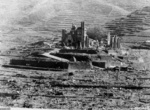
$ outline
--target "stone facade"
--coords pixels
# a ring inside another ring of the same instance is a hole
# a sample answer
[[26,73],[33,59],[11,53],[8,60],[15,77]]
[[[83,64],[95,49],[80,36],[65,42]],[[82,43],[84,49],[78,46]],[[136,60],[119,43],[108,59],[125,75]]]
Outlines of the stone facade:
[[113,49],[119,49],[120,48],[121,38],[117,36],[110,36],[110,34],[108,34],[107,41],[107,45],[109,46]]
[[67,31],[63,29],[62,32],[62,44],[66,46],[70,46],[77,49],[81,49],[88,48],[90,44],[90,43],[92,40],[88,37],[85,26],[84,27],[84,22],[81,22],[81,27],[77,27],[73,24],[71,29],[70,32],[67,32]]

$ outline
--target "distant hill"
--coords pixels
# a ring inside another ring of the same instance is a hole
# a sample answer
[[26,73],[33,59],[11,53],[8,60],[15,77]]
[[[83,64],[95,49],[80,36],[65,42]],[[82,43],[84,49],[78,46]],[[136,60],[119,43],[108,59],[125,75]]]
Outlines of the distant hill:
[[110,3],[118,6],[119,7],[123,8],[123,9],[131,12],[146,6],[150,6],[149,3],[150,5],[150,1],[148,0],[104,0],[108,3]]
[[60,30],[63,28],[70,28],[71,24],[74,23],[78,25],[81,21],[85,21],[87,26],[92,25],[101,25],[110,20],[114,18],[127,15],[129,12],[117,6],[111,4],[107,4],[107,2],[95,0],[85,0],[87,1],[79,0],[67,0],[55,1],[52,3],[47,0],[44,1],[46,2],[42,2],[35,6],[32,10],[28,15],[23,17],[19,20],[15,21],[20,25],[25,26],[32,26],[36,28],[38,30]]
[[144,8],[137,10],[128,15],[126,16],[128,17],[125,17],[113,20],[113,21],[106,23],[106,28],[108,28],[113,33],[117,34],[121,36],[142,36],[141,33],[142,33],[146,30],[149,30],[150,28],[150,7],[144,7]]
[[[107,22],[108,22],[117,18],[124,17],[133,11],[144,6],[150,5],[149,1],[143,0],[25,0],[27,1],[21,0],[8,0],[1,2],[4,4],[0,5],[0,9],[2,9],[2,18],[0,18],[1,21],[3,21],[3,27],[7,27],[8,26],[12,28],[12,29],[17,28],[15,29],[24,28],[29,28],[38,31],[55,31],[60,30],[63,28],[69,29],[72,23],[74,23],[77,25],[79,25],[81,21],[85,21],[87,27],[98,25],[103,25]],[[2,28],[0,28],[4,30],[6,29]]]

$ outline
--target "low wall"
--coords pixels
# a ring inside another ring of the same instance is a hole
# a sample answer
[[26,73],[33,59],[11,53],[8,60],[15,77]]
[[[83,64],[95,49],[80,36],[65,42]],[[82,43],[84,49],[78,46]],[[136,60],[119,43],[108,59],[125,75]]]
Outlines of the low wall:
[[98,51],[91,49],[62,49],[61,48],[60,53],[70,53],[68,52],[73,53],[80,53],[93,54],[97,54],[98,52]]
[[32,60],[28,59],[11,59],[10,61],[10,65],[15,65],[26,66],[39,67],[48,68],[63,69],[68,69],[68,63],[67,62],[63,62],[51,61],[46,61],[38,60],[34,60],[30,59]]

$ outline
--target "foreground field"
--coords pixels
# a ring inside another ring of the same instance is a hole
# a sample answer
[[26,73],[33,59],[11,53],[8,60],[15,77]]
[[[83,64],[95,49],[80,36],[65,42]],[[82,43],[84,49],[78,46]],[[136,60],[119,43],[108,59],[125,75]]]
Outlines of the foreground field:
[[[73,72],[66,72],[68,71],[60,72],[32,70],[15,69],[0,67],[0,87],[1,85],[0,92],[0,106],[18,107],[31,108],[46,108],[69,109],[96,109],[94,110],[105,108],[105,109],[109,108],[116,109],[114,108],[123,109],[127,109],[137,107],[142,107],[149,106],[149,83],[150,85],[149,76],[149,62],[148,60],[150,52],[146,50],[131,50],[131,55],[140,57],[141,61],[134,62],[133,66],[136,68],[133,72],[127,72],[107,71],[103,71],[99,69],[92,69],[88,71],[81,71],[81,70]],[[8,61],[10,56],[1,56],[1,66]],[[131,86],[136,86],[145,87],[147,88],[134,88]],[[4,51],[5,49],[4,47],[2,54],[13,51]],[[22,45],[16,42],[16,47]],[[24,47],[28,45],[25,43]],[[13,52],[18,55],[20,54]]]
[[[3,106],[15,107],[36,108],[46,108],[77,109],[88,108],[99,109],[104,107],[105,108],[114,108],[119,107],[128,108],[135,107],[144,106],[148,105],[148,103],[146,104],[140,100],[141,96],[144,91],[140,89],[140,90],[133,89],[113,88],[111,86],[107,88],[76,87],[71,87],[67,88],[65,87],[53,86],[57,83],[75,85],[80,84],[80,85],[84,84],[90,85],[90,84],[94,85],[105,84],[112,84],[116,82],[115,72],[105,72],[100,70],[82,71],[74,72],[73,74],[66,72],[59,72],[41,71],[23,70],[11,69],[7,69],[3,68],[1,69],[0,80],[1,90],[0,94],[1,98],[0,97],[1,102],[0,105]],[[124,72],[120,73],[120,78],[117,80],[122,83],[130,84],[141,83],[133,80],[138,76],[141,74],[134,73],[122,73]]]

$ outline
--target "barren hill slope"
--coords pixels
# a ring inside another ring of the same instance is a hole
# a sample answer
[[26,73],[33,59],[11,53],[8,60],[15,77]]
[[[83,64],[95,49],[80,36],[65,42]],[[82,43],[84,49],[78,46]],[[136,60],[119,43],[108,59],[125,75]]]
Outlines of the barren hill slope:
[[125,16],[135,9],[140,8],[144,6],[150,5],[149,1],[145,0],[93,0],[42,0],[41,1],[37,0],[25,0],[27,1],[21,0],[7,0],[5,1],[1,0],[0,9],[3,11],[0,11],[1,18],[0,19],[2,22],[0,25],[2,31],[11,29],[26,28],[32,29],[38,31],[36,30],[45,31],[53,31],[60,30],[63,28],[69,28],[72,22],[78,25],[80,21],[85,21],[87,26],[96,25],[102,25],[106,23],[107,22],[120,17]]
[[[25,0],[27,1],[21,0],[0,0],[1,2],[0,6],[1,12],[0,10],[1,19],[0,17],[1,22],[0,27],[3,31],[12,28],[17,28],[15,29],[22,28],[28,28],[36,30],[48,30],[46,31],[53,30],[59,30],[63,28],[67,28],[71,26],[69,25],[72,23],[78,24],[79,22],[84,20],[86,22],[87,26],[96,25],[102,25],[111,20],[117,18],[124,16],[128,14],[132,11],[136,9],[141,8],[150,4],[150,2],[146,0],[85,0],[39,0]],[[5,28],[8,27],[10,28]]]
[[107,3],[110,3],[118,6],[122,8],[131,12],[137,10],[135,9],[139,9],[146,6],[150,6],[149,3],[150,5],[150,1],[148,0],[106,0]]
[[144,30],[149,30],[150,28],[150,7],[145,7],[139,10],[137,10],[128,15],[127,16],[127,17],[122,18],[114,20],[108,23],[106,23],[106,28],[107,28],[113,32],[113,33],[118,34],[124,36],[137,36],[141,34],[141,32],[146,31]]
[[69,28],[72,22],[73,23],[77,24],[84,20],[85,21],[87,25],[100,25],[105,23],[105,22],[117,17],[123,16],[128,14],[129,12],[119,7],[112,4],[106,4],[108,3],[101,0],[100,1],[94,0],[93,1],[89,0],[84,1],[82,0],[78,0],[74,1],[72,0],[52,1],[45,0],[41,2],[40,2],[35,6],[32,9],[28,15],[26,16],[21,17],[19,20],[16,20],[16,23],[20,25],[29,27],[31,26],[37,30],[59,30],[63,28]]

